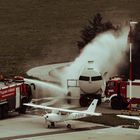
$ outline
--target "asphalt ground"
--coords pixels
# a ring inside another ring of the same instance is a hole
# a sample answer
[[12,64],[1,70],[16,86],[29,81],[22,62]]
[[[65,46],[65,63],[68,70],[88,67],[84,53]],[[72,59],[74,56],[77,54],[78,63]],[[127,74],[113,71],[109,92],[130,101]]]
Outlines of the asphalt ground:
[[1,133],[0,134],[0,140],[8,140],[15,139],[30,138],[30,139],[33,137],[50,135],[61,134],[76,132],[83,131],[91,130],[96,129],[108,128],[109,127],[100,124],[96,124],[84,122],[74,121],[69,121],[70,124],[71,122],[72,128],[73,129],[67,129],[64,123],[63,122],[61,123],[56,124],[56,128],[52,129],[48,129],[44,122],[44,121],[43,117],[39,116],[31,115],[20,115],[22,116],[17,116],[7,119],[1,121],[0,124],[1,127],[0,128]]
[[[36,110],[36,115],[33,115],[35,111],[28,111],[27,114],[23,115],[19,115],[16,113],[11,114],[9,118],[0,121],[0,140],[10,140],[17,139],[21,140],[25,139],[26,140],[35,139],[39,139],[43,140],[47,137],[51,138],[49,139],[66,138],[68,134],[68,136],[69,140],[71,138],[69,135],[74,136],[74,135],[78,136],[73,139],[78,139],[86,137],[91,137],[86,133],[90,133],[91,131],[100,133],[100,132],[105,133],[105,137],[109,135],[111,136],[112,129],[116,129],[116,132],[121,129],[122,129],[122,132],[118,132],[118,135],[122,133],[123,133],[122,137],[125,135],[126,138],[126,130],[129,130],[128,135],[131,135],[130,138],[132,137],[133,139],[132,135],[135,137],[139,136],[138,133],[140,129],[138,129],[138,122],[136,121],[129,120],[116,117],[116,114],[120,114],[122,110],[113,110],[109,108],[109,104],[107,103],[103,103],[102,105],[97,107],[96,112],[102,112],[104,116],[98,117],[91,117],[82,119],[82,121],[76,120],[71,120],[68,122],[72,125],[72,129],[67,129],[65,125],[65,123],[61,122],[56,124],[56,128],[54,129],[48,129],[46,124],[45,123],[44,119],[38,110]],[[119,126],[123,126],[126,125],[130,128],[123,128],[119,127]],[[75,109],[82,110],[86,108],[84,108],[77,108]],[[134,126],[134,123],[137,123],[137,127],[131,127]],[[95,137],[99,134],[94,134],[94,138]],[[86,134],[82,137],[80,136],[84,134]],[[115,135],[117,134],[112,134]]]

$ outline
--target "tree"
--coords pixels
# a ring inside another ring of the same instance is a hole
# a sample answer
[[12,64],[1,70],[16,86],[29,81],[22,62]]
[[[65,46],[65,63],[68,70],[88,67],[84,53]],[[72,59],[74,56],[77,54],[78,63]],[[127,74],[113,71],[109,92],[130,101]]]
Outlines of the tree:
[[110,21],[105,22],[104,23],[102,19],[103,19],[100,13],[97,13],[92,20],[89,20],[89,25],[85,26],[83,30],[81,32],[81,37],[82,41],[77,41],[77,45],[79,49],[81,49],[85,47],[85,45],[89,43],[90,41],[96,37],[96,35],[102,32],[113,29],[114,30],[118,29],[114,26],[113,25]]

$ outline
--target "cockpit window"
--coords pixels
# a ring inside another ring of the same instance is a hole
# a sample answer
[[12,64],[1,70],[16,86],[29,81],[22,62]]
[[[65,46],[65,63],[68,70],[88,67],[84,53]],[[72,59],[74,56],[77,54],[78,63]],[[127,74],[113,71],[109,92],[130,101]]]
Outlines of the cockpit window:
[[81,76],[80,75],[79,80],[88,81],[90,80],[90,77],[85,76]]
[[95,81],[102,80],[102,77],[100,76],[93,76],[95,77],[91,77],[91,81]]

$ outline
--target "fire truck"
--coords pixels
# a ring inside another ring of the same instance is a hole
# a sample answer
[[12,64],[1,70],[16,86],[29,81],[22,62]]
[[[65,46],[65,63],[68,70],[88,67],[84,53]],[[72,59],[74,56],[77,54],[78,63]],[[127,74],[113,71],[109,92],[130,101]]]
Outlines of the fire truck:
[[30,85],[26,84],[23,79],[23,78],[18,76],[17,78],[17,76],[12,79],[1,79],[0,84],[0,119],[3,119],[8,117],[8,113],[11,111],[12,113],[12,111],[16,111],[20,113],[25,113],[26,111],[26,106],[23,105],[23,103],[27,103],[30,102],[32,98],[32,94]]
[[136,104],[140,104],[140,80],[136,80],[132,81],[131,92],[130,89],[130,81],[128,81],[122,77],[112,77],[106,84],[105,94],[107,98],[109,98],[111,105],[112,109],[125,109],[129,106],[127,105]]

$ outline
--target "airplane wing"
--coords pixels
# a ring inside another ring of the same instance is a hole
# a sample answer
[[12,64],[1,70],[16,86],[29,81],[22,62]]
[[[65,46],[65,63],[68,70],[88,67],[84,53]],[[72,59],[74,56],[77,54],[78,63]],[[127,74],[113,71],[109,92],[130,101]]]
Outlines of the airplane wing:
[[33,104],[31,103],[25,103],[24,105],[36,108],[44,109],[49,110],[54,110],[62,112],[73,113],[82,113],[82,111],[71,110],[67,109],[58,108],[46,106]]
[[132,116],[122,115],[116,115],[119,117],[123,118],[136,120],[140,121],[140,117],[136,116]]
[[31,103],[25,103],[24,105],[36,108],[44,109],[49,110],[60,112],[73,113],[85,114],[90,115],[99,116],[102,114],[100,113],[96,113],[94,112],[92,113],[84,111],[71,110],[67,109],[58,108],[46,106],[33,104]]

